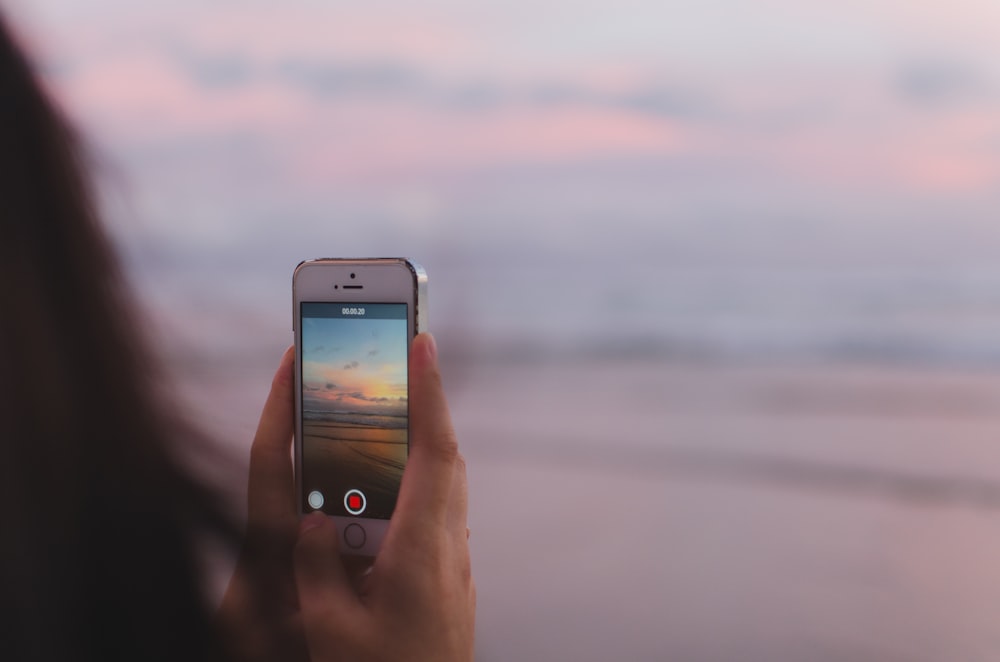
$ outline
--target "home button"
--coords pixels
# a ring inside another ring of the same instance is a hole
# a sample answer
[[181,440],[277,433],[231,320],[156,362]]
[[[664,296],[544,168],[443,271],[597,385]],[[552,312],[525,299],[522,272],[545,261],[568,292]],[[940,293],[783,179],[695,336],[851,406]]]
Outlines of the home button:
[[343,537],[347,546],[353,549],[359,549],[365,544],[367,536],[363,527],[355,522],[347,526],[344,530]]

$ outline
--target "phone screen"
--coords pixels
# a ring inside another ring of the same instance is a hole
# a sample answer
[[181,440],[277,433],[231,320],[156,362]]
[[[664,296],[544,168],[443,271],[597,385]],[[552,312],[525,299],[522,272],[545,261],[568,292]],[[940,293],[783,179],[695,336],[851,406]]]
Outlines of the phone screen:
[[388,519],[393,513],[408,452],[408,409],[407,366],[409,345],[408,306],[404,303],[357,303],[304,302],[300,304],[301,324],[302,503],[305,511],[318,510],[337,516]]

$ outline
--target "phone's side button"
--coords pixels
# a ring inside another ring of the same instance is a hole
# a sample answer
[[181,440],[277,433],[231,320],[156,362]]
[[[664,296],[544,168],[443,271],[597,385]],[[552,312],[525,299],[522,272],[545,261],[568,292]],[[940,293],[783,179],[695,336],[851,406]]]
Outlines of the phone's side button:
[[348,547],[354,549],[358,549],[364,546],[367,536],[363,527],[356,523],[352,523],[345,528],[343,534],[343,538]]

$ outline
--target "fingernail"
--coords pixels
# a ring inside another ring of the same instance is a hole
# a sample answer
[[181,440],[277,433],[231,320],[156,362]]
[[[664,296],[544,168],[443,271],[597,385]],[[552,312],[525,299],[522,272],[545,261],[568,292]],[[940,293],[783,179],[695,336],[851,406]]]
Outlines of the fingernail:
[[301,520],[299,530],[300,535],[310,530],[322,526],[328,517],[321,511],[314,511]]

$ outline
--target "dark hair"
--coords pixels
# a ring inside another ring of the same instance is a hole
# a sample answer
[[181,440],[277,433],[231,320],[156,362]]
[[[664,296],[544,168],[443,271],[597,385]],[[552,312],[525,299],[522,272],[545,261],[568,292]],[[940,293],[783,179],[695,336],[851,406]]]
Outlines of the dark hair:
[[217,656],[218,651],[202,580],[200,546],[207,534],[231,535],[232,529],[217,498],[186,469],[176,446],[195,434],[163,403],[154,362],[142,341],[113,250],[99,225],[79,140],[34,77],[30,66],[0,17],[0,528],[0,655],[9,660],[198,660]]

